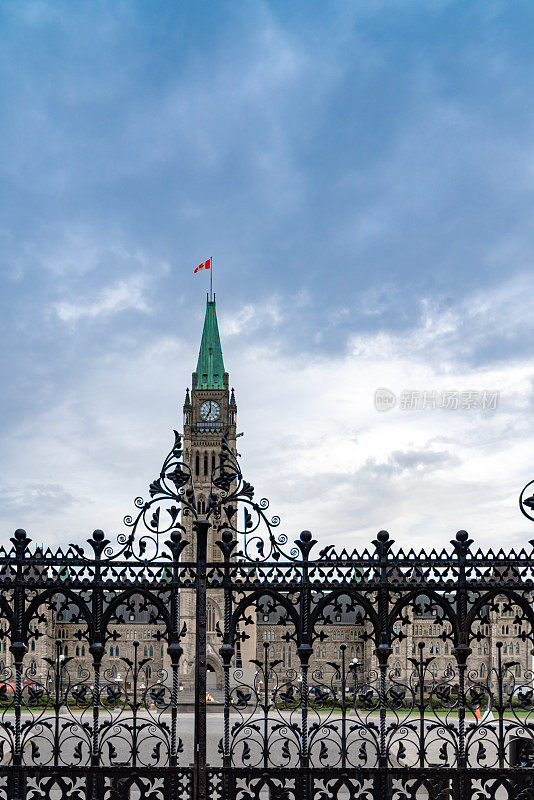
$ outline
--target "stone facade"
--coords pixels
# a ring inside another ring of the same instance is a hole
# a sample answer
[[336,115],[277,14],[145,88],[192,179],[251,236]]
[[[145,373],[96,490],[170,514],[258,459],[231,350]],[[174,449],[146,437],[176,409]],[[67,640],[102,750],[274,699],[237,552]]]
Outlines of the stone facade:
[[[532,631],[519,621],[520,609],[511,605],[504,597],[496,597],[494,609],[485,609],[472,627],[475,638],[471,644],[472,652],[468,660],[468,670],[476,674],[481,681],[486,681],[498,662],[500,649],[502,663],[514,662],[512,669],[516,682],[532,682]],[[389,681],[407,682],[414,669],[413,659],[418,659],[421,645],[424,659],[432,658],[425,674],[425,684],[453,677],[457,672],[453,649],[451,624],[432,611],[417,613],[410,609],[403,620],[392,624],[392,651],[389,661]],[[309,671],[312,681],[339,684],[333,664],[341,664],[343,644],[346,664],[357,658],[358,681],[364,683],[378,672],[378,661],[374,653],[375,648],[370,625],[351,620],[351,615],[340,610],[337,615],[331,614],[332,621],[316,626],[317,639],[314,645]],[[257,613],[257,660],[264,661],[266,643],[269,660],[279,659],[282,663],[276,668],[280,672],[298,670],[298,659],[294,642],[287,643],[286,628],[279,625],[277,611],[267,614]]]

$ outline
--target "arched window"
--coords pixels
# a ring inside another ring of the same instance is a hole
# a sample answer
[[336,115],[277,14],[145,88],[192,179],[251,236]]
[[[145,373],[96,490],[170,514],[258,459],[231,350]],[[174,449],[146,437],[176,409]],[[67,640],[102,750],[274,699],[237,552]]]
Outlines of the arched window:
[[320,647],[317,647],[316,652],[316,658],[319,659],[320,659],[321,655],[321,651]]
[[111,670],[111,676],[112,678],[116,678],[118,673],[117,666],[115,665],[114,664]]
[[68,657],[68,645],[65,645],[64,649],[64,653],[65,657]]
[[282,646],[282,666],[285,667],[286,665],[286,655],[285,646]]
[[82,645],[81,650],[81,656],[84,657],[85,655],[85,647],[86,646]]
[[30,664],[30,674],[35,675],[37,670],[37,666],[35,661],[33,658]]
[[274,659],[275,657],[275,652],[274,647],[271,646],[269,650],[269,655],[270,659]]
[[199,477],[200,471],[200,456],[197,450],[195,458],[195,475]]
[[401,675],[401,665],[399,661],[398,660],[395,664],[394,671],[395,677],[400,677]]
[[215,455],[216,454],[212,453],[211,461],[211,465],[212,473],[215,471],[216,465],[216,460]]
[[485,678],[486,672],[486,666],[483,662],[480,666],[480,676],[481,678]]
[[515,673],[516,677],[521,677],[521,667],[518,663],[515,668]]
[[216,621],[215,610],[212,604],[208,602],[207,607],[207,630],[210,632],[214,632],[216,629]]
[[153,647],[154,646],[150,645],[149,650],[149,656],[152,657],[153,657]]
[[144,647],[144,656],[145,658],[148,657],[148,650],[146,644]]
[[147,666],[146,671],[146,675],[147,679],[149,679],[151,678],[152,670],[150,666]]
[[486,641],[483,646],[483,652],[486,656],[488,653],[488,645]]
[[338,652],[337,647],[334,647],[333,652],[333,658],[336,659],[338,658]]
[[515,650],[516,654],[519,654],[520,650],[519,643],[516,643]]
[[113,646],[110,646],[110,657],[113,657]]
[[480,642],[477,647],[477,651],[478,655],[481,655],[482,653],[482,646]]
[[119,657],[119,646],[117,645],[115,649],[115,653],[116,657]]
[[204,455],[204,476],[207,476],[208,474],[208,455],[206,452]]
[[79,646],[76,646],[75,654],[77,658],[78,656],[79,658]]

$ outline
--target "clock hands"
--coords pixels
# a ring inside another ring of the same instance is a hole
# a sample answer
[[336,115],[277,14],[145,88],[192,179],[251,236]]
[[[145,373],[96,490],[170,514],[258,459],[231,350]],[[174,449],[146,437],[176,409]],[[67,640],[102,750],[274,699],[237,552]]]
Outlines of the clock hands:
[[221,408],[217,402],[210,400],[205,400],[202,404],[200,408],[200,413],[202,418],[207,421],[213,421],[217,419],[220,415]]

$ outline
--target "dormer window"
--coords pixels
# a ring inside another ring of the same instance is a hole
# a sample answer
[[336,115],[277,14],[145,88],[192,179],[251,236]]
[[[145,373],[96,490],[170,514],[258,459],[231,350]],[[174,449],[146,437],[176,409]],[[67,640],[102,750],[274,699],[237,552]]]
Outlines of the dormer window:
[[213,377],[214,382],[218,382],[218,374],[214,374]]
[[208,383],[207,382],[208,377],[207,374],[203,374],[202,378],[202,382],[204,383]]

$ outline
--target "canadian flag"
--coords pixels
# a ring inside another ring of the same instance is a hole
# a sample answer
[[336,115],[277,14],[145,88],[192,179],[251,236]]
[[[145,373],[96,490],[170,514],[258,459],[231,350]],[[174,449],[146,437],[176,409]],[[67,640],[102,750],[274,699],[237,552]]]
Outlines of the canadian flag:
[[194,269],[194,273],[196,273],[201,270],[209,270],[211,267],[211,258],[209,258],[209,259],[199,265]]

